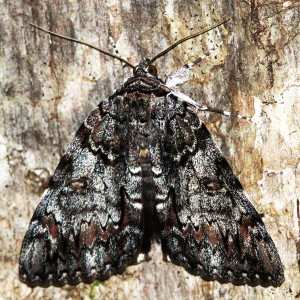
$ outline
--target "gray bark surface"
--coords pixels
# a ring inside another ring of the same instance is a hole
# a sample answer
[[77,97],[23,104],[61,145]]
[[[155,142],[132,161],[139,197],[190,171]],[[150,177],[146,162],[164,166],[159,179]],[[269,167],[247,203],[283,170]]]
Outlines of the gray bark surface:
[[[0,173],[0,206],[0,299],[294,299],[300,295],[299,257],[300,253],[299,163],[300,87],[299,59],[300,1],[237,1],[147,0],[135,1],[105,0],[32,1],[2,0],[0,4],[0,97]],[[128,268],[124,274],[96,284],[32,289],[18,281],[18,257],[22,241],[35,208],[48,181],[76,130],[98,103],[112,94],[130,75],[131,69],[122,67],[120,62],[84,46],[54,38],[29,26],[32,22],[56,32],[88,42],[110,51],[117,49],[119,55],[136,65],[142,57],[152,57],[179,39],[225,19],[230,16],[231,20],[220,36],[210,33],[184,43],[155,63],[162,78],[182,65],[195,59],[211,49],[212,45],[224,39],[224,46],[194,68],[194,77],[180,89],[197,101],[208,106],[254,117],[255,122],[233,119],[211,113],[200,114],[259,212],[265,215],[264,222],[276,245],[285,268],[285,283],[278,288],[239,286],[205,281],[189,274],[179,267],[163,262],[159,246],[153,247],[152,261]]]

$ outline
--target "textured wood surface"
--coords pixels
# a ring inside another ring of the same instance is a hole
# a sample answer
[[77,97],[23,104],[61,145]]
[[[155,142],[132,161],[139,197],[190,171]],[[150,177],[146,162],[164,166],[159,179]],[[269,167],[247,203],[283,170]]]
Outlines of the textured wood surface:
[[[0,89],[1,93],[0,114],[0,168],[1,172],[0,223],[0,299],[293,299],[300,295],[299,256],[300,251],[299,232],[299,161],[300,121],[299,26],[299,1],[166,1],[127,1],[109,0],[29,1],[0,1]],[[182,44],[155,63],[162,77],[206,52],[223,38],[225,46],[195,68],[193,79],[182,87],[181,91],[209,106],[255,117],[255,122],[232,119],[211,113],[200,114],[244,186],[257,210],[265,215],[264,221],[278,249],[285,268],[286,282],[279,288],[243,287],[204,281],[187,273],[181,268],[162,262],[159,247],[154,247],[151,262],[128,268],[122,276],[116,276],[107,281],[92,285],[81,284],[75,287],[31,289],[18,281],[18,258],[22,240],[31,217],[45,186],[72,137],[85,117],[100,101],[113,93],[130,75],[131,69],[121,67],[121,63],[86,47],[54,38],[29,26],[32,22],[56,32],[89,42],[111,51],[117,50],[119,55],[136,65],[142,57],[152,57],[176,40],[231,16],[231,20],[221,37],[212,33]]]

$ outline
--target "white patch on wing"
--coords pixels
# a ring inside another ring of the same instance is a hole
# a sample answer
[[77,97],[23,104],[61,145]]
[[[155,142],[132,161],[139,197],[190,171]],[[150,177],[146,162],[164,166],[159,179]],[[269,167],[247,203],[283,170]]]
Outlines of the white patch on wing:
[[140,210],[144,207],[143,206],[141,203],[133,202],[134,203],[130,202],[133,207],[137,209],[141,209]]
[[152,168],[152,172],[156,175],[158,175],[162,174],[162,169],[161,168],[153,167]]
[[129,167],[130,172],[133,174],[137,174],[141,172],[141,167],[139,166],[137,167]]
[[161,210],[165,208],[167,206],[167,202],[163,202],[156,205],[157,210]]

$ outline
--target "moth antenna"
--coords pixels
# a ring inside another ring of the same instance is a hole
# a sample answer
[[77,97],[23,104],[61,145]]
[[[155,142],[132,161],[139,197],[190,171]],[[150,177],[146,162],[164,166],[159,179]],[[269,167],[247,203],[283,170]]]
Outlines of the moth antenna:
[[35,24],[31,23],[28,23],[32,26],[51,35],[67,40],[81,44],[82,44],[98,51],[113,58],[115,58],[119,60],[124,63],[130,67],[134,69],[136,67],[124,59],[119,56],[116,55],[108,52],[95,46],[85,42],[78,40],[77,39],[65,36],[62,35],[48,30],[41,27]]
[[181,39],[173,44],[169,47],[155,56],[150,60],[149,64],[153,63],[155,60],[164,55],[173,49],[180,44],[188,40],[196,37],[212,30],[224,24],[230,20],[230,18],[229,18],[224,21],[216,25],[210,27],[203,31],[195,33],[186,37]]

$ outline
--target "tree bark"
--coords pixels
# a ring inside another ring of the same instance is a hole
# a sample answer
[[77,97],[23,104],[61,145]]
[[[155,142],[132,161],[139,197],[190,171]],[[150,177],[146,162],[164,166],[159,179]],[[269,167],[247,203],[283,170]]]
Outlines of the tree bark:
[[[300,91],[299,56],[299,1],[198,1],[194,0],[160,1],[155,0],[127,1],[116,0],[64,1],[35,0],[31,1],[3,0],[0,4],[2,15],[0,22],[1,65],[1,121],[0,134],[1,204],[0,221],[1,265],[0,291],[1,299],[259,299],[291,299],[300,295],[299,258],[300,253],[299,230],[300,223],[299,194],[299,145],[300,105],[298,100]],[[117,49],[119,55],[136,65],[142,57],[152,57],[179,39],[225,19],[230,16],[231,20],[226,27],[186,42],[157,61],[156,65],[163,78],[180,66],[193,60],[210,50],[214,44],[224,39],[224,46],[194,68],[194,77],[182,87],[181,91],[207,106],[234,112],[254,118],[255,122],[234,119],[211,113],[200,114],[259,212],[264,214],[264,222],[276,245],[285,268],[285,283],[278,288],[239,286],[204,281],[200,278],[190,275],[181,268],[162,261],[159,245],[153,248],[152,261],[128,268],[124,274],[96,284],[32,289],[18,281],[18,257],[22,241],[31,217],[45,187],[72,137],[89,112],[102,100],[111,95],[130,75],[131,69],[123,68],[120,62],[84,46],[58,39],[33,28],[28,23],[32,22],[50,30],[91,43],[111,52]]]

